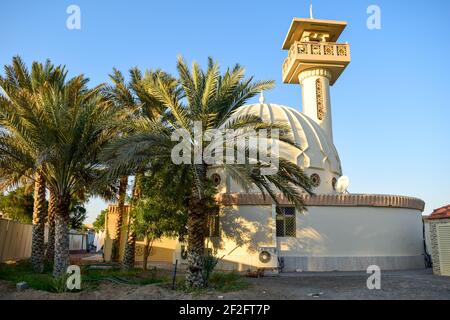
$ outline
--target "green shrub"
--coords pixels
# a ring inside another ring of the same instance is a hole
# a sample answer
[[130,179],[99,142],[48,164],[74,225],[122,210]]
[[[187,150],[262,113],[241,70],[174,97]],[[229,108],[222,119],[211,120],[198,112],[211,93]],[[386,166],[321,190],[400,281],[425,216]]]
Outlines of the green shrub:
[[52,279],[51,290],[49,291],[53,292],[58,293],[63,293],[67,291],[68,291],[67,286],[67,281],[68,277],[67,275],[63,275],[63,276],[55,278]]
[[219,259],[210,252],[208,252],[208,254],[203,257],[203,271],[202,269],[203,274],[204,286],[208,288],[210,276],[213,272],[219,261]]

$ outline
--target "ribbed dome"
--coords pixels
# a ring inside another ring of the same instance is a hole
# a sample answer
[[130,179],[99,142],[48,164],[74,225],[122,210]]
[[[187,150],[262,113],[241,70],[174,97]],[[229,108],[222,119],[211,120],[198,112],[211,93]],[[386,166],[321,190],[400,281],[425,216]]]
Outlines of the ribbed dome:
[[245,115],[249,114],[256,115],[263,119],[264,121],[271,122],[287,123],[291,129],[295,142],[301,147],[301,151],[285,143],[280,143],[280,156],[296,163],[301,167],[305,169],[313,169],[323,170],[334,175],[340,176],[342,172],[339,156],[332,142],[330,141],[321,127],[311,119],[302,113],[295,110],[289,107],[275,104],[261,103],[246,105],[236,110],[232,117],[234,118],[240,115]]

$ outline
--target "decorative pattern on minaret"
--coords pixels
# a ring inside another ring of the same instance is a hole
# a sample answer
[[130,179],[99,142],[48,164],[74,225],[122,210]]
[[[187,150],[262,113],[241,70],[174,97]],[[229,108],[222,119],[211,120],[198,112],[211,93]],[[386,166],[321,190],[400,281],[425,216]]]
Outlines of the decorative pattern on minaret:
[[317,117],[319,120],[323,120],[325,116],[325,111],[323,97],[323,90],[322,83],[321,79],[317,79],[316,82],[316,91],[317,111]]

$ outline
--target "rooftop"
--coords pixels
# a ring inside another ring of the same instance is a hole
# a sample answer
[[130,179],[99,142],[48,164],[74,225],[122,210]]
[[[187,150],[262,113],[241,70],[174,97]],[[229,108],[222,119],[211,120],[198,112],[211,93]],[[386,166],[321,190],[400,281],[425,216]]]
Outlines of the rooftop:
[[329,33],[330,37],[329,42],[336,42],[347,24],[345,21],[325,20],[312,19],[300,18],[294,18],[291,23],[291,24],[281,49],[288,50],[295,41],[300,41],[301,38],[304,31],[311,31],[324,32]]
[[427,220],[442,219],[450,219],[450,204],[434,210],[430,215],[426,217]]

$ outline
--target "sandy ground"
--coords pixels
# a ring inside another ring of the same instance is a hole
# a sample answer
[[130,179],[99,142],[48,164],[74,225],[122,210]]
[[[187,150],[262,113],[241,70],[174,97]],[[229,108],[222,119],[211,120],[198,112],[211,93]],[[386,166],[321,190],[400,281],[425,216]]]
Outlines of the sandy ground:
[[[230,299],[352,299],[441,299],[450,300],[450,277],[442,277],[434,276],[430,270],[416,270],[412,271],[387,271],[382,273],[380,290],[368,290],[366,286],[367,274],[363,273],[315,273],[285,274],[275,277],[267,277],[256,279],[247,279],[253,284],[250,288],[242,291],[223,293],[213,291],[193,295],[171,290],[163,285],[154,285],[138,286],[114,284],[106,282],[101,284],[98,290],[85,292],[56,294],[30,289],[20,292],[16,290],[14,285],[4,281],[0,281],[0,299],[86,299],[90,300],[101,299]],[[312,297],[312,294],[319,294],[319,297]]]

